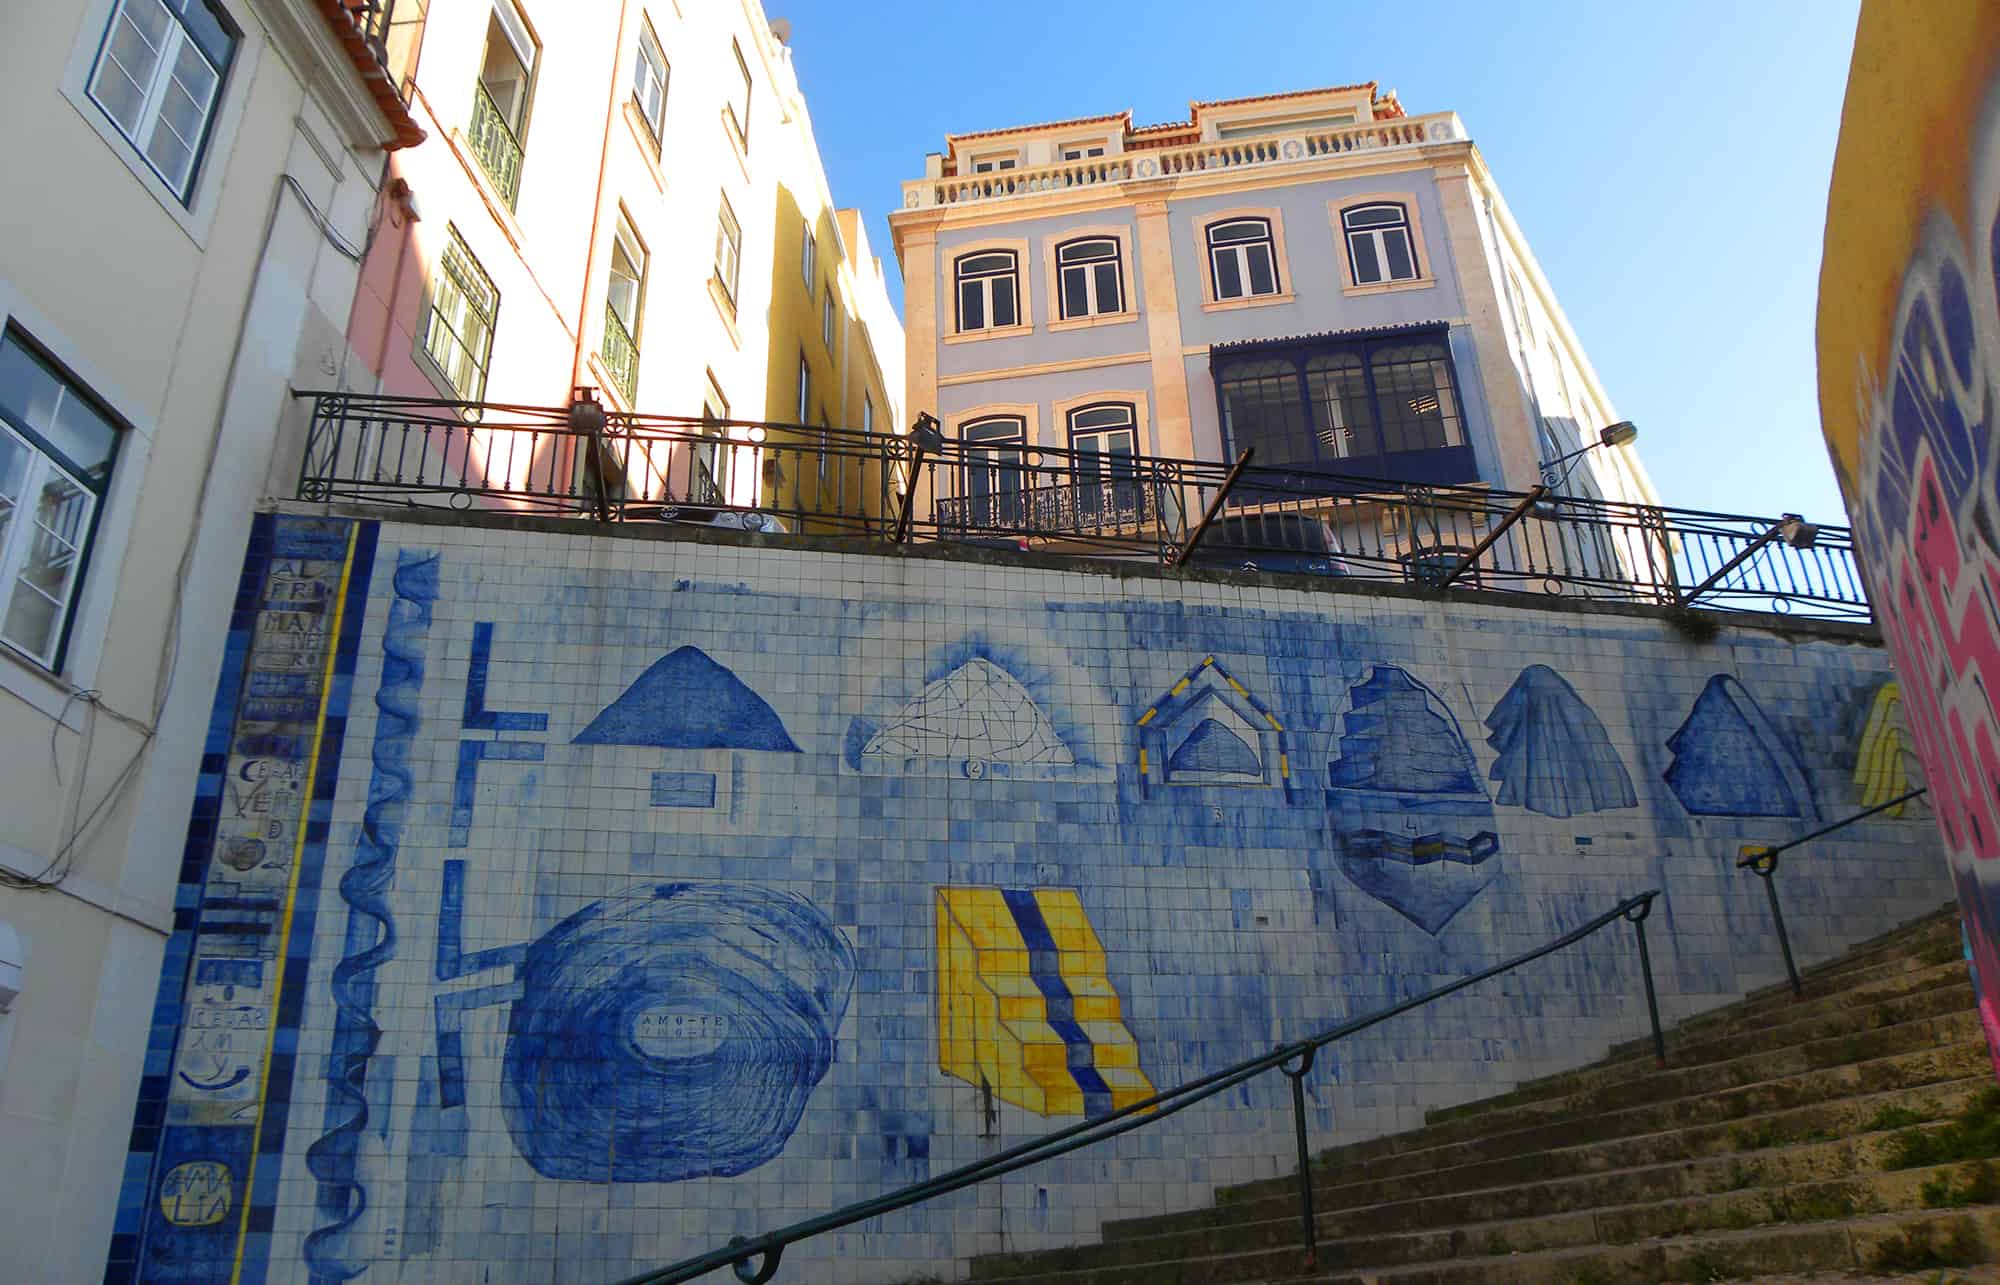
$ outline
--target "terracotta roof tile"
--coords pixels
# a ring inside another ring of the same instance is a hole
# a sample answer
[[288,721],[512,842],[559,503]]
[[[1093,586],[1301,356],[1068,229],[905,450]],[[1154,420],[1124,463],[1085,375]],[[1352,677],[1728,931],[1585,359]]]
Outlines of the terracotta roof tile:
[[1131,125],[1131,110],[1055,121],[946,135],[948,154],[956,155],[957,145],[962,142],[997,136],[1042,131],[1065,127],[1122,121],[1126,135],[1134,137],[1168,136],[1197,133],[1199,117],[1206,110],[1265,102],[1289,100],[1325,94],[1367,90],[1381,118],[1401,117],[1403,110],[1393,94],[1377,96],[1378,80],[1364,82],[1288,91],[1219,100],[1192,100],[1188,119],[1140,126]]
[[959,142],[987,137],[1043,130],[1070,126],[1123,120],[1128,128],[1132,112],[1128,109],[1120,112],[1023,125],[946,135],[948,146],[954,148]]

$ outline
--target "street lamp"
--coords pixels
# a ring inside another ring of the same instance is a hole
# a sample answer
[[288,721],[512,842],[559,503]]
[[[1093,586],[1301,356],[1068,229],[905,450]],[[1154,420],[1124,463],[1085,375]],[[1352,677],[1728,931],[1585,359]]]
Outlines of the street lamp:
[[1597,436],[1597,440],[1550,460],[1538,462],[1543,486],[1554,489],[1564,484],[1578,459],[1589,451],[1600,446],[1613,447],[1627,445],[1638,437],[1638,428],[1631,421],[1621,421],[1602,427]]

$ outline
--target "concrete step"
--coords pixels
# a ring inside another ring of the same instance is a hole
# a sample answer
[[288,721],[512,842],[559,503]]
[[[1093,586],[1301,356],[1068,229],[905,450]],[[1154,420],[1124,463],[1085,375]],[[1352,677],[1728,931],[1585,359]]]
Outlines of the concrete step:
[[[1963,1186],[1974,1166],[1968,1164],[1602,1210],[1590,1213],[1464,1225],[1415,1234],[1319,1241],[1315,1265],[1308,1269],[1297,1219],[1271,1226],[1269,1243],[1250,1243],[1264,1228],[1248,1228],[1221,1244],[1152,1245],[1129,1241],[1099,1248],[1118,1254],[1118,1261],[1085,1261],[1082,1250],[987,1258],[972,1279],[1022,1285],[1250,1285],[1275,1279],[1337,1280],[1546,1281],[1565,1279],[1564,1274],[1467,1276],[1464,1267],[1539,1260],[1542,1267],[1580,1252],[1601,1254],[1611,1264],[1639,1266],[1676,1243],[1707,1242],[1731,1250],[1709,1270],[1827,1269],[1874,1266],[1876,1237],[1864,1248],[1847,1239],[1845,1259],[1816,1240],[1830,1229],[1859,1226],[1925,1229],[1938,1259],[1946,1259],[1958,1211],[1924,1209],[1925,1185],[1945,1180]],[[1808,1259],[1766,1256],[1766,1250],[1794,1254],[1800,1246],[1784,1233],[1809,1232]],[[1976,1243],[2000,1229],[2000,1207],[1978,1207],[1992,1230],[1972,1233]],[[1708,1276],[1675,1276],[1669,1257],[1663,1279],[1712,1279]],[[1955,1257],[1972,1258],[1976,1252],[1963,1244]],[[1573,1280],[1579,1268],[1566,1264]]]
[[[1969,972],[1961,965],[1951,965],[1902,976],[1869,1003],[1779,1008],[1745,1024],[1703,1029],[1692,1036],[1678,1028],[1667,1035],[1668,1066],[1690,1066],[1727,1060],[1749,1053],[1874,1029],[1919,1018],[1973,1009],[1974,1001]],[[1631,1080],[1656,1067],[1652,1042],[1647,1038],[1636,1052],[1616,1053],[1590,1066],[1529,1081],[1510,1091],[1474,1102],[1426,1112],[1426,1124],[1437,1125],[1476,1119],[1499,1109],[1556,1100],[1600,1085]]]
[[[1314,1164],[1315,1185],[1337,1200],[1342,1186],[1432,1195],[1749,1150],[1853,1131],[1895,1101],[1895,1095],[1990,1075],[1991,1062],[1983,1041],[1971,1041],[1815,1071],[1709,1095],[1550,1122],[1522,1130],[1391,1157]],[[1220,1189],[1216,1195],[1219,1206],[1283,1195],[1293,1190],[1294,1179],[1288,1175]],[[1945,1088],[1918,1100],[1934,1102],[1953,1098],[1957,1089]],[[1352,1203],[1379,1203],[1390,1196],[1357,1192]]]
[[[1720,1129],[1683,1131],[1679,1146],[1660,1146],[1674,1134],[1551,1152],[1554,1163],[1536,1166],[1536,1174],[1478,1186],[1495,1175],[1462,1170],[1448,1192],[1414,1192],[1405,1180],[1370,1180],[1331,1187],[1315,1183],[1315,1208],[1328,1237],[1410,1230],[1557,1213],[1822,1180],[1881,1169],[1905,1130],[1929,1131],[1942,1124],[1901,1125],[1899,1121],[1913,1116],[1939,1122],[1963,1108],[1991,1083],[1989,1076],[1977,1076],[1943,1085],[1849,1100],[1855,1109],[1835,1113],[1833,1105],[1803,1109],[1769,1127],[1772,1144],[1746,1152],[1733,1150],[1733,1139]],[[1296,1220],[1299,1205],[1295,1179],[1287,1178],[1267,1197],[1176,1214],[1113,1222],[1103,1229],[1105,1241],[1167,1235],[1262,1221]],[[1884,1117],[1891,1106],[1904,1114]],[[1898,1128],[1870,1128],[1894,1121]]]
[[[1606,1119],[1633,1106],[1676,1103],[1688,1099],[1729,1099],[1730,1091],[1942,1046],[1984,1041],[1976,1011],[1956,1011],[1844,1035],[1822,1038],[1691,1067],[1670,1067],[1562,1096],[1513,1104],[1404,1133],[1364,1140],[1319,1153],[1320,1163],[1367,1163],[1386,1172],[1408,1172],[1413,1153],[1510,1145],[1543,1146],[1551,1144],[1550,1131],[1600,1127]],[[1489,1150],[1479,1158],[1501,1154]]]

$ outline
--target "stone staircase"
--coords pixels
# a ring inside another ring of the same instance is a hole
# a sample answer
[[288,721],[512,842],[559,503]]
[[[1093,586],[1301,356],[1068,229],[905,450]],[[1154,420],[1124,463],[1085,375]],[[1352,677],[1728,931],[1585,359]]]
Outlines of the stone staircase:
[[1687,1021],[1667,1033],[1668,1067],[1657,1066],[1649,1039],[1615,1048],[1604,1060],[1476,1103],[1429,1112],[1424,1128],[1326,1150],[1314,1162],[1318,1266],[1305,1263],[1296,1180],[1287,1176],[1220,1190],[1211,1208],[1107,1224],[1099,1245],[977,1258],[972,1279],[1028,1285],[1216,1285],[1282,1281],[1443,1285],[1709,1281],[1769,1273],[1850,1270],[1894,1273],[2000,1260],[2000,1167],[1978,1158],[2000,1154],[2000,1102],[1961,953],[1957,911],[1949,907],[1806,973],[1802,1001],[1780,986]]

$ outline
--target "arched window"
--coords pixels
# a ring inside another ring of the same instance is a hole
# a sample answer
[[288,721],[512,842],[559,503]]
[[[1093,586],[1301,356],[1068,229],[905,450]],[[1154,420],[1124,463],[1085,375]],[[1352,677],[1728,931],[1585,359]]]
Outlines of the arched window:
[[1074,460],[1076,514],[1086,526],[1139,517],[1140,489],[1136,481],[1136,407],[1130,402],[1104,402],[1071,409],[1066,416],[1071,449],[1076,453]]
[[1123,311],[1121,250],[1119,241],[1112,237],[1088,237],[1061,243],[1056,247],[1059,282],[1059,307],[1061,319],[1068,319],[1119,313]]
[[1019,325],[1018,257],[1014,251],[985,251],[962,256],[955,260],[954,269],[957,304],[957,332],[964,333]]
[[1462,446],[1465,441],[1448,349],[1441,343],[1419,343],[1377,347],[1370,356],[1371,373],[1376,392],[1384,450],[1388,453]]
[[1418,279],[1419,273],[1406,207],[1396,203],[1381,203],[1353,207],[1341,212],[1353,282],[1357,286]]
[[1276,265],[1275,248],[1270,219],[1249,217],[1213,223],[1206,228],[1206,242],[1212,277],[1214,298],[1219,301],[1279,293],[1280,288]]
[[964,521],[972,527],[1020,527],[1025,517],[1023,463],[1027,424],[1021,416],[990,416],[961,424],[960,437],[966,451],[962,485]]

